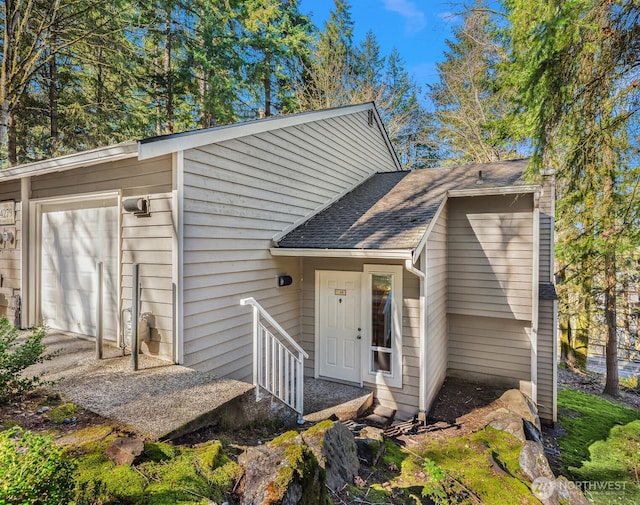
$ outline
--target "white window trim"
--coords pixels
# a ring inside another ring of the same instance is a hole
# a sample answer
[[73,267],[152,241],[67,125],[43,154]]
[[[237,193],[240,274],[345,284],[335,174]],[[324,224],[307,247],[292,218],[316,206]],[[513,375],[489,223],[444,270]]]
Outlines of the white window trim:
[[[403,293],[403,276],[404,270],[402,265],[371,265],[363,264],[362,301],[363,339],[366,344],[362,346],[363,380],[367,382],[399,388],[402,387],[402,317]],[[393,281],[393,304],[392,308],[393,314],[393,343],[391,352],[392,360],[392,373],[380,372],[372,372],[371,367],[371,319],[372,303],[371,298],[372,274],[391,274]]]

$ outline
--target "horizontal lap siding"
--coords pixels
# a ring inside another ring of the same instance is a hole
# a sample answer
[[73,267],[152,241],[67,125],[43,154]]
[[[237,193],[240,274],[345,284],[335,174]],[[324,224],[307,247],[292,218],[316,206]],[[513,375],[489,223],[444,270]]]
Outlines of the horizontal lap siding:
[[134,158],[111,162],[98,165],[33,177],[31,182],[32,192],[32,199],[62,197],[81,194],[120,191],[123,196],[168,192],[172,190],[172,166],[171,157],[166,156],[150,160],[140,161]]
[[142,345],[143,351],[169,360],[173,360],[173,294],[172,265],[174,234],[174,225],[172,215],[172,193],[150,195],[150,217],[136,217],[130,213],[122,211],[121,243],[122,251],[121,278],[121,291],[122,306],[126,308],[131,307],[132,285],[132,263],[139,263],[139,273],[141,312],[152,313],[150,341]]
[[530,363],[531,357],[529,336],[527,332],[530,323],[521,321],[495,318],[453,314],[449,314],[449,344],[448,367],[451,373],[458,375],[462,372],[516,380],[530,380]]
[[[15,208],[16,212],[15,217],[15,225],[0,225],[0,232],[7,230],[15,230],[15,247],[0,247],[0,273],[1,277],[0,288],[0,317],[6,317],[12,324],[17,322],[16,317],[16,311],[9,306],[14,304],[13,299],[14,295],[25,296],[20,292],[21,286],[22,223],[22,202],[16,201]],[[17,198],[15,194],[5,193],[3,200],[13,199],[18,200],[20,197],[18,192]]]
[[446,207],[438,218],[429,236],[426,247],[426,283],[427,287],[426,328],[427,349],[426,353],[427,377],[425,396],[425,404],[427,412],[435,399],[444,380],[447,368],[448,342],[448,327],[447,304],[448,279],[447,222],[448,211]]
[[537,366],[538,380],[537,399],[539,414],[542,419],[549,420],[553,420],[554,387],[554,369],[553,362],[556,359],[553,352],[553,327],[554,301],[550,300],[540,300],[540,315],[538,337],[538,347]]
[[[555,334],[554,329],[555,322],[554,317],[555,313],[553,300],[539,300],[538,342],[538,375],[537,396],[539,413],[542,419],[553,421],[555,397],[554,390],[555,372],[554,361],[556,361],[554,340]],[[554,254],[553,247],[555,196],[554,186],[555,180],[551,177],[546,179],[540,201],[540,282],[553,282],[553,266]]]
[[513,319],[531,321],[533,241],[533,224],[532,199],[530,195],[521,196],[456,198],[449,201],[448,268],[449,273],[448,306],[449,313]]
[[[295,258],[273,258],[269,252],[272,237],[375,172],[396,170],[378,129],[367,125],[367,116],[366,112],[239,138],[184,152],[184,359],[186,365],[246,381],[251,377],[252,342],[251,309],[238,305],[241,298],[252,296],[295,338],[304,341],[299,329],[306,323],[301,316],[301,261]],[[281,288],[275,285],[279,273],[293,276],[293,285]]]
[[[403,351],[402,361],[403,377],[403,388],[389,387],[365,381],[364,386],[374,391],[376,397],[381,404],[398,410],[400,418],[414,415],[418,408],[419,382],[419,348],[420,344],[419,327],[420,314],[419,291],[420,283],[417,277],[405,271],[403,277],[403,333],[402,337]],[[362,272],[365,263],[378,265],[387,263],[380,260],[370,260],[319,258],[305,258],[303,272],[301,344],[310,357],[305,363],[305,375],[313,376],[315,372],[315,270],[328,270]],[[403,264],[398,262],[388,262],[388,264]]]

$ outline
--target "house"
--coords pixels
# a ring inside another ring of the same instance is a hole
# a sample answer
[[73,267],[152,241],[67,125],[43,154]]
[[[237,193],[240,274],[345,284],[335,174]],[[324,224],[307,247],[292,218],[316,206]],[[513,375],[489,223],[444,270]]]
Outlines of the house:
[[[537,401],[542,419],[555,421],[555,304],[552,280],[553,244],[553,181],[551,175],[532,185],[525,182],[526,161],[403,172],[373,103],[260,120],[130,142],[3,170],[0,175],[0,311],[25,328],[42,320],[51,328],[121,342],[126,310],[136,295],[151,330],[141,351],[199,370],[213,370],[220,376],[252,382],[260,367],[283,351],[253,345],[257,327],[241,299],[255,298],[282,332],[290,335],[306,358],[299,365],[304,374],[369,387],[382,404],[397,409],[401,416],[425,415],[446,375],[459,375],[517,386]],[[270,374],[281,383],[294,381],[294,366]],[[138,265],[139,291],[132,290],[133,264]]]

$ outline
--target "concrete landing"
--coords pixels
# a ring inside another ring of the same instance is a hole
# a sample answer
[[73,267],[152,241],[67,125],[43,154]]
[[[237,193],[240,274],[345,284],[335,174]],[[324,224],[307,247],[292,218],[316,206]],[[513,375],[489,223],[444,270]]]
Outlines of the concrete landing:
[[[221,412],[222,407],[229,408],[229,403],[235,401],[241,402],[254,389],[251,384],[233,380],[217,378],[214,374],[199,372],[144,355],[139,355],[139,371],[131,370],[130,356],[123,357],[119,349],[105,346],[105,359],[95,360],[95,349],[93,341],[55,332],[45,338],[45,343],[49,351],[60,349],[61,354],[52,360],[29,368],[26,373],[41,374],[46,380],[60,380],[51,388],[78,405],[129,427],[138,433],[152,439],[174,438],[188,432],[220,421],[216,416],[228,416],[228,412]],[[231,410],[242,409],[240,405],[232,405]]]
[[364,388],[308,377],[304,377],[304,420],[310,422],[318,422],[335,416],[342,421],[351,420],[360,417],[373,405],[373,393]]

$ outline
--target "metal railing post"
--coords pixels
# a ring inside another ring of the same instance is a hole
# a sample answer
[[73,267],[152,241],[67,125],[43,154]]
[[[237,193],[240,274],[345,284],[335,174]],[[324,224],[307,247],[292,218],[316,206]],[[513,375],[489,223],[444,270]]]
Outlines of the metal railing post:
[[97,288],[96,299],[96,347],[95,351],[97,360],[101,360],[103,357],[103,306],[104,302],[103,283],[104,267],[101,261],[96,263]]
[[298,415],[297,424],[304,424],[303,413],[304,415],[304,396],[303,375],[304,371],[303,366],[303,362],[304,358],[302,353],[298,353],[297,374],[296,383],[297,406]]
[[137,371],[139,367],[138,347],[139,333],[139,265],[136,263],[132,263],[132,295],[131,318],[131,363],[133,371]]

